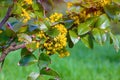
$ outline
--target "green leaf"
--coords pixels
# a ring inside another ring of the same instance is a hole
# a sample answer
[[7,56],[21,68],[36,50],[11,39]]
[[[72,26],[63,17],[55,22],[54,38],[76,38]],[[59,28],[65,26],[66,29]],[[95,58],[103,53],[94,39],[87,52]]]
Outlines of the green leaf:
[[115,36],[110,32],[109,31],[110,37],[114,45],[114,47],[116,50],[118,52],[120,48],[119,45],[119,41],[117,37]]
[[28,26],[21,26],[18,31],[20,33],[26,32],[28,30]]
[[113,2],[119,5],[120,5],[120,0],[113,0]]
[[35,25],[30,25],[29,28],[30,33],[31,32],[37,29],[39,27]]
[[26,42],[32,42],[32,38],[28,35],[24,33],[20,33],[22,34],[17,34],[18,38],[22,39]]
[[4,31],[1,33],[0,34],[0,46],[2,46],[6,44],[10,38],[8,37]]
[[108,5],[107,4],[104,8],[105,13],[111,18],[115,20],[120,20],[120,9],[119,5],[117,5],[113,3],[114,4]]
[[104,42],[105,44],[106,39],[107,41],[107,36],[105,31],[103,30],[97,29],[99,28],[95,28],[92,30],[92,34],[96,42],[98,42],[101,46]]
[[46,33],[47,35],[53,38],[59,35],[59,30],[55,28],[51,29],[49,29]]
[[39,57],[38,64],[39,68],[42,69],[42,68],[47,66],[51,63],[51,59],[50,59],[49,55],[48,55],[45,53],[41,53]]
[[41,24],[39,27],[40,30],[47,31],[48,29],[46,25],[45,24]]
[[23,66],[24,66],[36,63],[37,62],[36,57],[32,54],[28,55],[26,55],[22,57],[21,58],[18,64],[18,65]]
[[50,68],[46,67],[45,67],[41,69],[40,72],[41,75],[47,75],[51,76],[60,77],[60,76],[57,72]]
[[79,41],[78,35],[74,32],[75,31],[70,30],[69,31],[70,38],[74,45],[75,44]]
[[83,42],[86,47],[93,49],[93,40],[92,35],[86,35],[82,37],[81,38],[82,43]]
[[30,51],[32,52],[33,51],[39,48],[38,46],[37,48],[37,42],[30,42],[26,44],[26,48]]
[[7,23],[5,31],[4,31],[8,37],[12,37],[16,35],[16,34],[13,29],[13,26],[9,23]]
[[[39,77],[39,73],[31,72],[33,73],[29,73],[31,74],[27,77],[27,80],[35,80]],[[41,79],[40,78],[40,80],[41,80]]]
[[65,26],[67,29],[71,28],[74,22],[73,20],[67,20],[65,21],[64,22]]
[[100,16],[99,17],[95,25],[95,27],[97,27],[101,29],[105,29],[109,27],[110,26],[110,22],[106,14],[104,14]]
[[93,27],[95,22],[97,19],[97,17],[94,17],[89,19],[85,22],[84,23],[80,23],[78,26],[78,30],[77,28],[78,32],[78,35],[83,35],[89,32],[90,30],[91,32],[91,27]]
[[69,34],[67,34],[67,40],[69,48],[72,48],[74,45],[71,39]]
[[23,48],[21,51],[21,57],[24,57],[26,55],[32,54],[30,51],[29,52],[27,48]]

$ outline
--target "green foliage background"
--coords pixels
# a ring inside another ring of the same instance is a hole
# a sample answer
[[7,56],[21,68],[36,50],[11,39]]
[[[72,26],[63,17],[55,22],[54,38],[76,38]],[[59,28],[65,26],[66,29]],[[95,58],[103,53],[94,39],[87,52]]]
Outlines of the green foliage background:
[[[112,45],[108,44],[110,42],[108,42],[103,46],[102,47],[96,44],[95,43],[95,48],[93,50],[86,48],[80,41],[79,43],[75,45],[73,49],[69,49],[69,50],[71,53],[70,57],[60,58],[56,55],[52,56],[52,64],[50,66],[54,69],[59,72],[62,77],[62,80],[120,80],[120,50],[117,54],[115,50],[114,50]],[[36,65],[21,67],[17,66],[17,64],[20,58],[18,55],[20,55],[20,50],[18,51],[16,51],[11,54],[8,55],[5,61],[5,64],[1,73],[0,74],[0,80],[26,80],[27,76],[32,72],[39,72],[37,67],[34,66]]]

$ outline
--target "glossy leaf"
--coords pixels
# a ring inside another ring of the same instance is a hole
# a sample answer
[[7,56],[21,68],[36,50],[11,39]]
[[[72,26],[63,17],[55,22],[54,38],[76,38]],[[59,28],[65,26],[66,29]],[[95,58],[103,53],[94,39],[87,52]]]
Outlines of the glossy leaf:
[[30,25],[29,28],[30,33],[31,32],[37,29],[39,27],[35,25]]
[[93,39],[91,35],[86,35],[82,37],[81,38],[82,43],[83,42],[85,46],[92,49],[93,47]]
[[33,51],[39,48],[37,44],[37,42],[30,42],[26,44],[26,48],[30,51],[32,52]]
[[50,57],[45,53],[41,53],[39,57],[38,64],[39,68],[42,69],[44,67],[49,66],[47,65],[51,63],[51,61]]
[[27,48],[23,48],[21,51],[21,57],[25,57],[23,56],[28,55],[32,54],[30,51],[29,52]]
[[[32,72],[27,78],[27,80],[35,80],[39,77],[39,73]],[[40,78],[40,80],[41,80],[41,79]]]
[[96,42],[98,42],[101,46],[107,39],[107,37],[106,32],[103,31],[97,28],[95,28],[92,30],[92,34]]
[[55,28],[53,29],[49,29],[46,33],[47,35],[53,38],[59,35],[59,30]]
[[104,14],[100,16],[99,17],[95,25],[95,27],[97,27],[101,29],[105,29],[109,27],[110,26],[110,22],[106,14]]
[[110,33],[110,37],[114,45],[114,47],[116,50],[118,52],[120,48],[119,45],[119,41],[117,37],[110,32],[109,35]]
[[91,32],[91,27],[93,27],[95,22],[96,22],[97,18],[98,17],[94,17],[89,19],[85,22],[84,23],[80,23],[78,26],[78,30],[77,28],[78,32],[78,35],[83,35],[89,32],[90,30]]
[[72,48],[74,45],[71,39],[69,34],[67,34],[67,40],[69,48]]
[[28,35],[24,33],[20,33],[22,34],[17,34],[18,37],[26,42],[32,42],[32,38]]
[[26,32],[28,30],[28,26],[21,26],[18,31],[20,33]]
[[28,55],[26,55],[22,57],[21,58],[18,64],[18,65],[23,66],[24,66],[36,63],[37,62],[36,57],[32,54]]
[[67,20],[65,21],[64,22],[65,26],[67,29],[71,28],[74,22],[73,20]]
[[74,45],[75,44],[79,41],[78,35],[74,32],[75,31],[70,30],[69,29],[69,34],[70,38]]
[[39,27],[40,30],[47,31],[48,29],[46,25],[45,24],[41,24]]
[[104,8],[104,10],[109,17],[115,20],[120,20],[120,9],[119,5],[117,5],[113,3],[114,4],[108,5],[107,4]]
[[41,69],[40,72],[41,75],[47,75],[51,76],[60,77],[60,76],[57,72],[50,68],[46,67],[45,67]]

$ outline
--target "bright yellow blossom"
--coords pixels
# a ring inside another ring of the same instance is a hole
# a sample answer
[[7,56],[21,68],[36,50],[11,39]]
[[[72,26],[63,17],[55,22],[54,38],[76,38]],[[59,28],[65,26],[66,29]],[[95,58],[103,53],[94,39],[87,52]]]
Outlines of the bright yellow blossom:
[[0,34],[4,31],[0,30]]
[[28,4],[32,4],[32,0],[23,0]]
[[100,0],[101,5],[104,6],[107,4],[108,4],[112,1],[110,0]]
[[74,5],[70,2],[68,2],[67,5],[68,10],[71,6],[72,6]]
[[[46,49],[46,53],[50,55],[51,54],[55,54],[57,52],[60,54],[59,52],[64,48],[65,48],[67,44],[67,40],[66,36],[67,34],[67,30],[64,25],[60,24],[58,24],[52,27],[53,28],[57,28],[55,29],[59,30],[59,32],[58,36],[55,37],[51,39],[51,38],[42,31],[39,32],[38,37],[43,38],[47,39],[46,40],[44,44],[43,43],[43,47]],[[65,56],[68,56],[68,53],[64,53]]]
[[24,9],[22,7],[22,12],[21,16],[24,18],[23,22],[26,23],[29,19],[30,21],[30,16],[28,12]]
[[51,22],[53,23],[61,19],[63,15],[60,13],[55,13],[53,14],[49,17]]

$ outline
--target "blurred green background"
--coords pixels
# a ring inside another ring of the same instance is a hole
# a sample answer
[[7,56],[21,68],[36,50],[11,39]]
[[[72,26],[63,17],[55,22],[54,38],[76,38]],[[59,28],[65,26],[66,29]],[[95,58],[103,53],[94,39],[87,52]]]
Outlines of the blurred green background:
[[[60,59],[58,55],[55,55],[51,56],[52,60],[52,64],[50,66],[55,70],[59,72],[62,78],[61,80],[120,80],[120,50],[118,53],[114,50],[113,45],[110,45],[108,41],[104,46],[100,46],[96,44],[95,43],[95,47],[93,50],[91,49],[86,48],[82,43],[83,42],[79,42],[79,43],[75,45],[73,49],[69,49],[69,50],[71,54],[69,57],[61,58]],[[1,72],[0,73],[0,80],[26,80],[28,75],[32,72],[40,72],[37,70],[39,70],[36,65],[27,66],[23,67],[17,65],[18,62],[20,58],[20,50],[13,52],[7,56],[4,66]]]
[[[61,80],[120,80],[120,50],[118,53],[114,50],[113,45],[110,45],[108,41],[104,46],[97,45],[95,42],[95,46],[93,50],[85,47],[82,43],[83,42],[80,42],[73,47],[75,48],[69,49],[70,53],[71,53],[69,57],[61,58],[57,55],[55,55],[51,56],[52,60],[52,64],[50,66],[55,70],[59,72],[62,78]],[[0,80],[26,80],[28,75],[32,72],[39,72],[39,70],[36,65],[27,66],[23,67],[17,65],[19,60],[20,60],[20,50],[12,52],[8,55],[5,61],[4,66],[1,72],[0,73]],[[112,29],[113,33],[118,34],[120,34],[120,23],[116,24],[117,23],[112,23]],[[1,10],[0,11],[0,21],[1,21],[6,12],[6,10]],[[2,9],[2,7],[0,7],[0,9]]]

